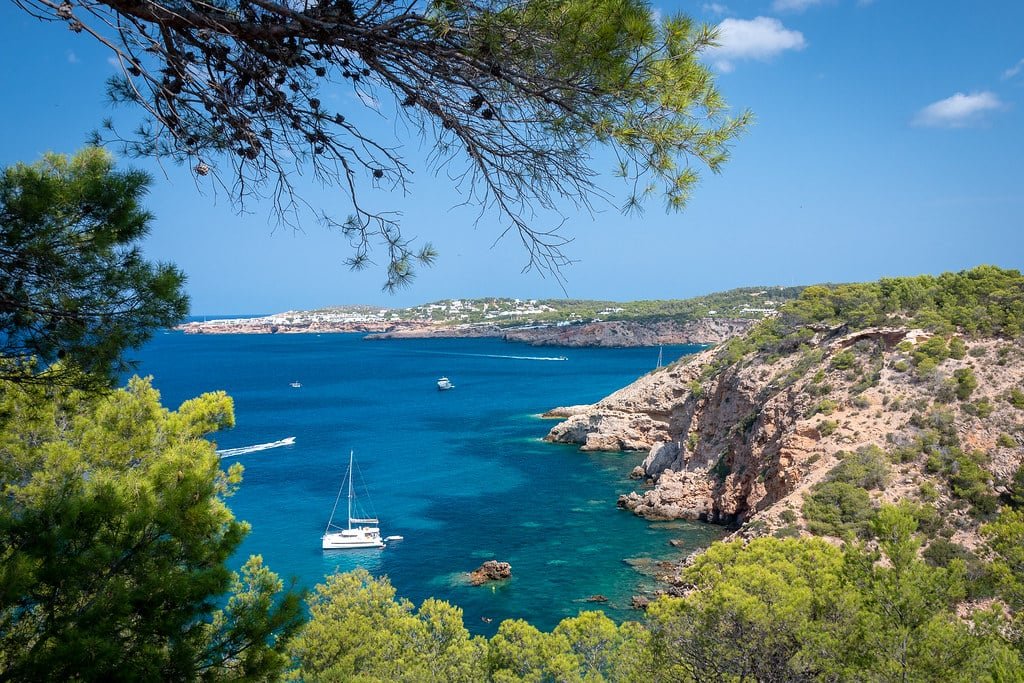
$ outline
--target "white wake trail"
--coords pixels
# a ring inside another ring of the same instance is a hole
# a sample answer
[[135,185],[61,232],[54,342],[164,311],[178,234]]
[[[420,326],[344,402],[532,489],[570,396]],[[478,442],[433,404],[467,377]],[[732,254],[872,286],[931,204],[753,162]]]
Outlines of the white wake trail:
[[436,351],[418,350],[415,352],[426,354],[450,356],[475,357],[486,358],[507,359],[520,360],[547,361],[565,361],[569,360],[566,356],[550,357],[528,356],[508,355],[488,354]]
[[294,444],[296,437],[292,436],[277,441],[236,448],[224,449],[220,449],[216,451],[221,458],[233,457],[246,454]]

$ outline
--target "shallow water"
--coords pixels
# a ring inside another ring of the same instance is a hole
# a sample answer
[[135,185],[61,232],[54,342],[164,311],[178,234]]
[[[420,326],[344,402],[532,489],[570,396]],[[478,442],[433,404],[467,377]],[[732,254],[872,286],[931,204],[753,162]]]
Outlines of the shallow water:
[[[220,449],[233,449],[295,437],[295,444],[237,455],[228,461],[245,465],[244,482],[229,503],[237,516],[253,525],[235,564],[258,552],[273,570],[310,588],[332,572],[361,566],[389,577],[399,594],[418,603],[431,595],[463,607],[467,628],[476,633],[492,634],[503,618],[524,618],[543,630],[583,609],[601,609],[616,619],[632,618],[629,598],[650,581],[624,561],[629,558],[677,558],[717,537],[716,528],[683,522],[650,523],[615,508],[617,495],[635,488],[626,476],[643,454],[582,454],[577,448],[540,441],[554,423],[536,416],[550,407],[594,402],[654,367],[658,348],[607,349],[537,348],[489,339],[455,339],[364,341],[360,335],[191,335],[161,333],[140,354],[139,374],[152,374],[169,408],[204,391],[224,389],[235,399],[237,427],[213,437]],[[349,450],[353,448],[373,511],[380,517],[382,534],[405,536],[384,550],[322,551],[318,545],[342,482]],[[513,577],[507,582],[476,587],[465,585],[465,574],[489,558],[512,563]],[[665,347],[665,362],[700,349],[692,345]],[[434,383],[445,374],[457,389],[440,393]],[[606,595],[608,603],[587,603],[586,597]],[[668,546],[669,539],[684,539],[682,551]]]

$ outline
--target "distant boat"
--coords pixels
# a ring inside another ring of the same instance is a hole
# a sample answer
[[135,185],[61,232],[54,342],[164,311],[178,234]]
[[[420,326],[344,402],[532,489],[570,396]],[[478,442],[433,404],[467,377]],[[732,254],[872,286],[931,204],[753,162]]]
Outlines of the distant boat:
[[301,388],[302,384],[298,381],[292,381],[289,385],[293,388]]
[[437,386],[439,390],[443,391],[453,389],[455,388],[455,384],[451,383],[448,377],[441,377],[437,382]]
[[656,368],[661,368],[663,364],[663,346],[659,345],[659,352],[657,364]]
[[[329,521],[322,538],[322,549],[331,549],[384,548],[385,543],[381,536],[378,519],[374,517],[353,517],[353,502],[354,498],[353,487],[354,470],[353,465],[354,454],[351,450],[348,471],[339,493]],[[347,514],[347,526],[343,528],[332,524],[342,492],[346,489],[346,482],[348,503]],[[388,537],[388,540],[401,540],[401,537]]]

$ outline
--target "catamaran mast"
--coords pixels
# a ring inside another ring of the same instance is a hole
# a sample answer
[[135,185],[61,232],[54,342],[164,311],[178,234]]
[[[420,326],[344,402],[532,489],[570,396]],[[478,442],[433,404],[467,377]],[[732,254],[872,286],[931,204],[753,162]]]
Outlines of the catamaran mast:
[[348,505],[348,512],[347,518],[348,520],[347,527],[350,531],[352,527],[352,518],[351,514],[352,510],[352,490],[353,468],[353,457],[354,451],[350,450],[349,476]]

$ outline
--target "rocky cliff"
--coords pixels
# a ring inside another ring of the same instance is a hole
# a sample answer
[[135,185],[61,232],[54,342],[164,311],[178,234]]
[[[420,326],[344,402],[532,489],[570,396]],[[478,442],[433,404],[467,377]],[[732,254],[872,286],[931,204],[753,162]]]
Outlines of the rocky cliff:
[[778,348],[743,353],[745,340],[703,352],[649,374],[591,406],[562,411],[567,418],[549,432],[549,441],[579,444],[583,450],[640,451],[634,477],[644,482],[638,491],[620,497],[619,505],[650,519],[690,519],[741,525],[741,534],[800,533],[808,524],[800,515],[805,498],[853,454],[875,446],[892,463],[884,486],[870,492],[872,502],[931,499],[954,523],[955,535],[968,545],[972,531],[970,498],[957,478],[968,459],[981,464],[988,495],[999,496],[1024,461],[1022,426],[1024,419],[1024,344],[1008,339],[937,336],[902,326],[874,327],[852,332],[845,326],[805,328],[797,344],[785,342]]

